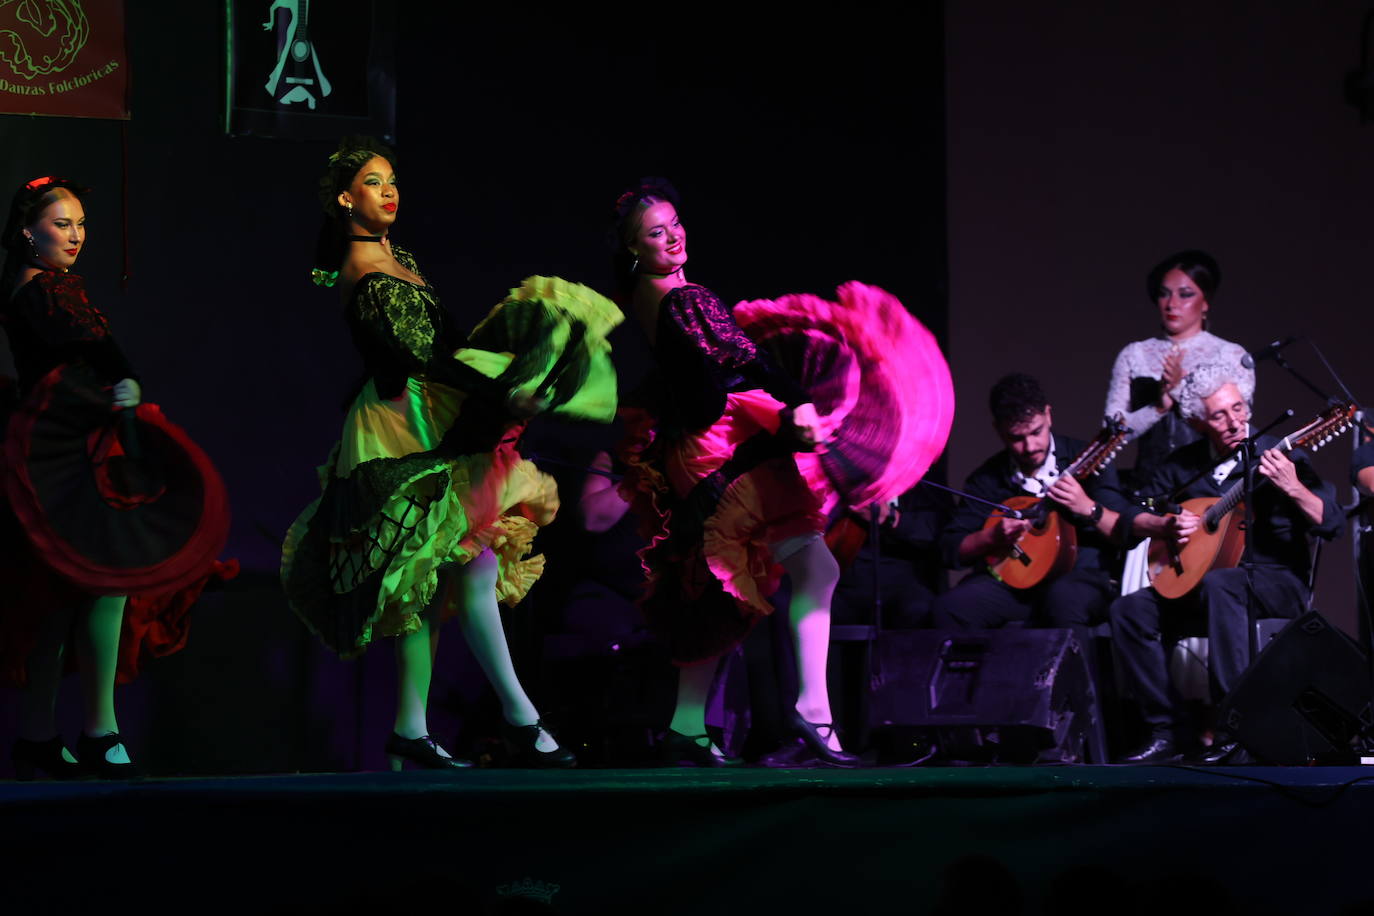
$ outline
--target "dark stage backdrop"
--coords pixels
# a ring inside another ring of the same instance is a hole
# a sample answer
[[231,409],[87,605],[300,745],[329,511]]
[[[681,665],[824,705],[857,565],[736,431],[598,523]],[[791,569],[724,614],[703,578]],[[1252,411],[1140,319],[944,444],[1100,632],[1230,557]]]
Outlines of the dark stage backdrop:
[[[596,21],[521,13],[497,15],[408,1],[399,5],[398,146],[403,205],[395,237],[413,251],[449,306],[468,327],[526,275],[547,272],[610,290],[607,218],[618,190],[642,175],[667,175],[679,185],[692,244],[691,276],[731,299],[774,296],[793,291],[829,292],[855,278],[891,289],[940,335],[944,333],[944,113],[941,4],[917,4],[899,28],[878,14],[798,20],[794,8],[748,20],[596,9]],[[315,184],[332,144],[223,137],[223,10],[215,5],[152,0],[128,5],[134,114],[130,123],[0,117],[0,188],[43,174],[69,175],[90,185],[88,248],[78,267],[145,381],[145,393],[203,444],[224,472],[236,514],[229,552],[244,561],[244,577],[200,611],[187,652],[151,666],[147,678],[125,694],[125,729],[139,735],[132,709],[145,704],[159,721],[154,767],[194,771],[354,765],[353,741],[325,734],[361,724],[368,764],[374,764],[389,721],[389,646],[370,653],[362,665],[341,665],[324,654],[286,610],[274,585],[281,535],[317,490],[314,468],[327,456],[359,369],[334,295],[309,285],[310,258],[320,217]],[[471,669],[456,632],[446,643],[440,668]],[[641,368],[635,335],[625,334],[618,353],[631,377]],[[121,220],[128,217],[129,289],[121,292]],[[121,209],[121,139],[127,131],[128,209]],[[199,757],[175,746],[193,728]],[[542,439],[587,438],[588,432],[563,428]],[[365,714],[354,714],[353,692],[368,697]],[[436,681],[436,702],[444,708],[450,687]]]
[[[1199,246],[1220,261],[1224,279],[1211,311],[1214,331],[1251,349],[1292,334],[1316,341],[1359,398],[1374,401],[1370,313],[1374,132],[1342,98],[1343,79],[1361,63],[1361,26],[1372,5],[1365,0],[1303,5],[1135,0],[1107,5],[1076,1],[1035,4],[953,0],[947,6],[949,164],[950,336],[955,383],[962,401],[949,452],[950,476],[961,477],[997,446],[986,415],[985,394],[999,374],[1012,366],[1042,376],[1056,409],[1056,426],[1083,436],[1099,425],[1113,358],[1125,343],[1157,332],[1157,313],[1143,291],[1146,270],[1170,252]],[[1317,604],[1340,624],[1354,628],[1351,539],[1347,536],[1325,550]],[[1269,361],[1258,368],[1257,421],[1265,423],[1290,406],[1300,420],[1316,413],[1322,402]],[[1348,438],[1318,455],[1318,468],[1348,500]],[[1295,367],[1330,391],[1336,388],[1307,343],[1287,350]]]

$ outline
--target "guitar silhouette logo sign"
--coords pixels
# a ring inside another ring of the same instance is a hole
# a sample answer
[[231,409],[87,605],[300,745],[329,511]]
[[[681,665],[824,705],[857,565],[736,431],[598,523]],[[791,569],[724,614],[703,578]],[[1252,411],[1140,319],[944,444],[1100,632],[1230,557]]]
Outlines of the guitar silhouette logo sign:
[[[264,32],[277,29],[278,59],[265,85],[266,90],[279,105],[291,105],[303,102],[311,110],[315,109],[319,100],[329,96],[332,91],[332,86],[322,70],[315,47],[308,36],[309,0],[274,0],[269,8],[267,21],[263,23]],[[278,11],[284,11],[285,15],[278,15]]]
[[398,7],[396,0],[224,0],[219,4],[225,16],[225,55],[228,96],[224,122],[228,135],[336,141],[340,135],[366,133],[385,138],[395,136],[395,65]]
[[89,38],[90,26],[79,0],[0,0],[0,61],[7,65],[8,75],[26,81],[61,73],[74,62]]

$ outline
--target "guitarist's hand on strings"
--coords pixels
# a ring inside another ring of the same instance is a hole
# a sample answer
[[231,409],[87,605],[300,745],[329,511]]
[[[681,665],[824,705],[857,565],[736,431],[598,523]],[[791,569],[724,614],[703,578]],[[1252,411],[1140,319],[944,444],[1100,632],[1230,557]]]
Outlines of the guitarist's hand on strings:
[[1271,480],[1278,488],[1291,497],[1297,496],[1300,490],[1307,490],[1298,479],[1296,468],[1292,461],[1280,449],[1269,449],[1261,453],[1257,470],[1263,476]]
[[1163,533],[1179,548],[1188,542],[1189,538],[1198,528],[1200,524],[1200,517],[1189,510],[1185,509],[1177,514],[1171,514],[1164,517]]
[[1030,521],[1026,519],[1016,519],[1005,516],[999,519],[998,524],[988,529],[992,542],[992,546],[1000,552],[1004,552],[1013,546],[1030,526]]
[[1320,498],[1301,482],[1295,465],[1284,452],[1276,447],[1262,452],[1257,470],[1259,474],[1271,481],[1291,499],[1293,500],[1313,524],[1322,524],[1324,516],[1324,507]]
[[1079,516],[1088,516],[1093,510],[1095,501],[1085,492],[1077,479],[1071,474],[1066,473],[1060,476],[1048,489],[1047,495],[1072,513]]

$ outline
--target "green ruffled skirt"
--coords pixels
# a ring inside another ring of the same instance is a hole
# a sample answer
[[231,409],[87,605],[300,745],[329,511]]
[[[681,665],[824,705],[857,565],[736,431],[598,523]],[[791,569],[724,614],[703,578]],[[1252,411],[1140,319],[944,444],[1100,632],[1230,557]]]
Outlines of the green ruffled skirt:
[[[292,524],[283,546],[281,578],[292,610],[332,649],[347,658],[360,654],[375,637],[414,633],[420,626],[420,614],[435,601],[441,568],[464,564],[488,548],[498,560],[497,599],[510,606],[521,601],[542,572],[543,556],[530,556],[535,533],[554,518],[559,502],[554,480],[519,455],[517,444],[522,424],[509,424],[492,451],[455,455],[445,437],[462,419],[467,393],[414,377],[397,399],[382,399],[369,381],[350,407],[340,440],[319,472],[322,493]],[[608,421],[615,415],[615,380],[604,335],[622,318],[613,304],[588,289],[553,278],[532,278],[506,298],[472,335],[472,342],[501,349],[464,348],[453,356],[510,386],[538,390],[551,402],[550,413]],[[440,620],[457,612],[456,595],[447,595],[438,606]]]

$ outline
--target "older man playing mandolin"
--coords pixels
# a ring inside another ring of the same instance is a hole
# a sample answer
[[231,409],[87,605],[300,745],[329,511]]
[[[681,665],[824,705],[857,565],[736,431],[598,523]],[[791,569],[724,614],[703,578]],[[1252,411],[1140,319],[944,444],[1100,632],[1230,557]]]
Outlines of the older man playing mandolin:
[[[1310,562],[1309,537],[1333,538],[1340,531],[1343,517],[1332,485],[1319,479],[1301,448],[1315,449],[1348,426],[1349,408],[1335,408],[1284,440],[1261,435],[1249,449],[1242,448],[1251,435],[1250,406],[1236,379],[1223,366],[1209,366],[1193,373],[1180,395],[1184,414],[1205,438],[1173,451],[1141,492],[1153,495],[1165,514],[1154,514],[1135,506],[1123,513],[1122,526],[1137,538],[1151,537],[1151,585],[1114,601],[1109,614],[1125,680],[1150,731],[1147,741],[1119,761],[1136,764],[1170,763],[1182,758],[1179,699],[1171,694],[1161,627],[1178,630],[1192,614],[1204,620],[1209,643],[1209,667],[1214,700],[1228,693],[1251,660],[1251,619],[1297,617],[1306,606]],[[1247,453],[1255,474],[1248,570],[1241,564],[1245,545],[1243,496]],[[1240,762],[1235,739],[1222,733],[1198,759],[1203,763]]]

